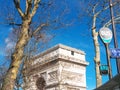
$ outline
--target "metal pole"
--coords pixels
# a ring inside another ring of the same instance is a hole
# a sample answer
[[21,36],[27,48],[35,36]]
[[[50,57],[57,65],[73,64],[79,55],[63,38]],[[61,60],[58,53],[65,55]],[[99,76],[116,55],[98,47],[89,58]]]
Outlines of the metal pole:
[[106,43],[105,42],[106,54],[107,60],[108,70],[109,80],[112,79],[112,72],[110,60],[109,50],[109,46],[108,45],[110,44]]
[[[114,15],[112,5],[113,7],[112,0],[109,0],[110,12],[111,18],[112,28],[114,40],[114,47],[117,48],[118,48],[118,44],[116,35],[116,31],[114,19]],[[120,59],[116,59],[117,71],[119,73],[120,73],[119,69],[119,65]]]

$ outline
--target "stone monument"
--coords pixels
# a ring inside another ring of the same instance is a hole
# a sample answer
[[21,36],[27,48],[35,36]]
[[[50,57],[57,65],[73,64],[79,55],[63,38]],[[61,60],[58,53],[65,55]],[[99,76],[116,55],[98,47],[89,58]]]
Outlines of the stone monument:
[[24,80],[25,80],[24,87],[25,90],[86,90],[86,67],[89,63],[85,61],[85,54],[83,51],[67,46],[60,44],[57,45],[47,50],[40,54],[33,57],[31,65],[26,72],[26,74]]

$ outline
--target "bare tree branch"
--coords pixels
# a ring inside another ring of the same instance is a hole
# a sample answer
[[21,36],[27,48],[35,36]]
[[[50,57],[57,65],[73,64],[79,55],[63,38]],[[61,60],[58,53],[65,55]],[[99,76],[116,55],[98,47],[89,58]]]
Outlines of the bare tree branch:
[[34,7],[31,13],[31,17],[33,17],[37,10],[39,4],[41,0],[34,0]]
[[[112,24],[110,19],[104,26],[104,27],[108,27]],[[118,16],[115,18],[114,17],[115,23],[118,23],[118,20],[120,20],[120,15]]]
[[32,0],[26,0],[26,12],[25,10],[26,14],[27,16],[30,12],[32,8]]
[[44,23],[40,25],[39,25],[35,31],[33,32],[33,36],[34,35],[42,29],[43,27],[48,25],[49,24],[44,24]]
[[109,6],[106,7],[96,13],[96,17],[97,16],[101,13],[109,8]]
[[24,17],[24,13],[22,11],[20,7],[20,1],[18,0],[13,0],[16,8],[21,16],[22,17]]
[[93,8],[93,14],[95,14],[95,10],[98,5],[98,3],[94,5]]

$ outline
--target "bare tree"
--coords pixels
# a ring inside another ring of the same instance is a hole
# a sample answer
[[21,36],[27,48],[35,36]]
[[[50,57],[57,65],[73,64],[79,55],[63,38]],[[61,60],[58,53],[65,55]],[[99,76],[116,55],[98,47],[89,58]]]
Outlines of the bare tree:
[[[7,20],[10,25],[13,25],[14,29],[15,28],[19,27],[19,32],[20,32],[17,39],[14,50],[11,56],[11,63],[7,73],[5,77],[4,82],[2,88],[2,90],[13,90],[13,89],[15,85],[16,79],[18,75],[21,64],[24,57],[25,48],[32,39],[35,39],[39,41],[39,38],[44,35],[40,32],[46,30],[46,32],[49,32],[47,27],[49,27],[49,29],[58,28],[62,27],[66,24],[63,23],[69,23],[67,22],[69,21],[65,22],[67,20],[64,17],[64,13],[70,12],[68,11],[70,10],[63,8],[59,8],[59,6],[55,4],[60,2],[57,1],[55,0],[48,1],[50,0],[25,0],[27,1],[21,0],[13,0],[13,2],[9,1],[7,1],[13,5],[14,3],[15,7],[9,8],[12,13],[12,14],[8,12],[9,13],[5,13],[8,15]],[[41,20],[38,22],[33,22],[37,20]],[[17,10],[18,13],[12,11]],[[54,12],[55,16],[52,14],[50,14]],[[64,4],[62,1],[61,5]],[[58,23],[56,25],[56,22],[60,22]],[[17,15],[17,20],[16,18]],[[66,7],[66,4],[65,5]],[[63,19],[60,19],[61,18]]]

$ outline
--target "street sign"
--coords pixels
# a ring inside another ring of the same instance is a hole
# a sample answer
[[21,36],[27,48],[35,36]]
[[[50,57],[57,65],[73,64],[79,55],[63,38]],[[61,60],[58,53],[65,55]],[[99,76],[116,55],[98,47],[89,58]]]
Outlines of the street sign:
[[112,38],[112,31],[108,28],[104,27],[100,29],[99,32],[100,36],[104,43],[110,43]]
[[108,65],[102,65],[98,68],[100,68],[100,73],[101,75],[105,75],[108,74]]
[[120,49],[114,48],[116,49],[110,49],[110,54],[111,58],[120,58]]

